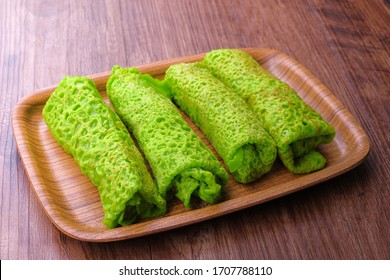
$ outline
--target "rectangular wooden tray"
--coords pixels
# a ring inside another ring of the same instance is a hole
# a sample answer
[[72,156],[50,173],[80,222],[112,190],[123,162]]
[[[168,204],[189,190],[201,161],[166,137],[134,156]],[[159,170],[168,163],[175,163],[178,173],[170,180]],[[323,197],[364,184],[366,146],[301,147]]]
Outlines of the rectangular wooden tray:
[[[103,242],[127,239],[160,232],[199,222],[249,207],[298,191],[336,176],[349,170],[361,163],[368,154],[369,144],[366,134],[347,109],[338,101],[334,95],[306,69],[291,57],[271,49],[249,48],[243,49],[249,53],[262,65],[280,79],[286,82],[297,91],[301,97],[336,128],[336,137],[331,144],[321,146],[319,150],[327,159],[327,166],[319,171],[304,175],[293,175],[277,161],[269,174],[253,183],[244,185],[238,183],[231,177],[224,193],[224,200],[218,204],[189,210],[176,201],[170,202],[168,212],[165,216],[149,220],[144,220],[128,226],[109,229],[102,224],[103,212],[97,188],[80,171],[73,158],[64,152],[51,135],[42,117],[42,110],[49,97],[56,87],[54,86],[37,91],[20,101],[14,109],[12,120],[14,135],[20,156],[34,191],[40,203],[50,219],[63,233],[80,240],[98,242]],[[137,67],[141,72],[148,73],[157,78],[162,78],[167,68],[172,64],[186,62],[200,61],[205,54],[167,60]],[[110,73],[107,72],[91,76],[105,100],[109,104],[105,90],[105,85]],[[189,124],[207,145],[215,152],[203,135],[191,121],[185,116]]]

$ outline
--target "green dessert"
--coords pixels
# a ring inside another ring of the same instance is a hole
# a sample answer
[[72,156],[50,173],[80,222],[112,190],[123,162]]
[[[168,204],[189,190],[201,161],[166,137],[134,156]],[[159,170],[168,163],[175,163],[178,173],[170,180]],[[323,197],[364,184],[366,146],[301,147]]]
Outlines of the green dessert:
[[218,202],[221,198],[221,189],[227,182],[228,176],[220,162],[192,130],[168,96],[169,91],[164,82],[154,79],[149,75],[140,73],[134,68],[123,68],[115,65],[112,70],[112,74],[107,83],[107,94],[112,105],[125,124],[135,137],[150,165],[161,195],[169,200],[174,194],[183,202],[186,207],[190,207],[194,196],[198,197],[204,201],[211,204]]
[[131,138],[126,128],[117,115],[106,104],[97,90],[93,81],[85,77],[65,77],[48,100],[43,110],[43,117],[51,133],[66,152],[72,155],[82,171],[98,188],[104,212],[104,224],[110,228],[120,225],[124,226],[134,222],[138,218],[151,218],[164,214],[166,210],[166,202],[160,195],[149,173],[142,157]]
[[213,76],[206,68],[197,63],[190,63],[188,64],[181,64],[171,65],[166,72],[165,80],[170,85],[173,98],[175,101],[190,117],[202,131],[222,158],[235,179],[239,182],[244,183],[252,182],[270,170],[276,157],[276,150],[275,145],[272,139],[264,129],[255,115],[244,101],[220,81]]
[[228,86],[244,100],[256,114],[277,145],[278,154],[283,163],[291,172],[299,174],[315,171],[324,167],[326,160],[315,148],[320,144],[332,142],[336,131],[318,113],[305,103],[289,85],[279,80],[263,68],[247,53],[239,50],[228,49],[210,51],[205,57],[202,63],[219,79]]

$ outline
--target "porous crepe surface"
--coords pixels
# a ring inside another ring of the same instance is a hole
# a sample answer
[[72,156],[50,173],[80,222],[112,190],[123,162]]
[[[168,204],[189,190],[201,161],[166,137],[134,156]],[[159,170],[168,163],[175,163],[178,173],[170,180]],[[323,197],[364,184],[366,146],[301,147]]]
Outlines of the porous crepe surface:
[[112,69],[112,74],[107,84],[107,91],[109,99],[118,114],[135,137],[150,164],[160,192],[163,197],[169,198],[171,192],[175,192],[178,197],[183,201],[186,207],[191,207],[191,195],[196,195],[208,203],[215,203],[221,199],[221,187],[227,183],[228,175],[219,161],[189,126],[167,95],[167,90],[163,84],[147,75],[143,75],[134,68],[123,68],[117,65]]
[[288,169],[295,173],[306,173],[320,169],[324,167],[326,160],[320,153],[313,150],[320,144],[332,142],[335,135],[335,129],[325,121],[322,116],[304,102],[294,90],[287,84],[278,79],[265,69],[246,52],[234,49],[221,49],[209,52],[205,57],[202,63],[219,79],[228,86],[244,100],[256,114],[277,145],[279,157]]
[[66,152],[72,155],[82,171],[98,188],[104,211],[104,224],[111,228],[119,225],[125,225],[133,222],[139,217],[148,218],[164,214],[166,210],[166,201],[159,195],[142,157],[131,138],[127,130],[119,118],[105,103],[91,80],[85,77],[69,77],[64,78],[48,100],[43,110],[43,117],[53,136]]
[[272,139],[262,126],[260,122],[244,101],[210,73],[207,69],[198,63],[184,63],[180,64],[171,65],[166,72],[165,79],[171,87],[173,99],[184,110],[203,132],[224,161],[235,179],[239,182],[243,183],[247,183],[255,180],[270,170],[276,157],[276,152],[275,145]]

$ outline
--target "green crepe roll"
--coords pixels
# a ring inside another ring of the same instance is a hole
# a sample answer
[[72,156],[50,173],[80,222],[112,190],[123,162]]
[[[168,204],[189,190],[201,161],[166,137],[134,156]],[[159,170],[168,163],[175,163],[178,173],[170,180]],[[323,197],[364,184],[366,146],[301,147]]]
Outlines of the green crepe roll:
[[97,90],[93,81],[85,77],[69,77],[64,78],[48,100],[43,110],[43,117],[53,136],[66,152],[72,155],[82,171],[98,188],[104,212],[104,223],[107,227],[112,228],[118,225],[127,225],[139,218],[151,218],[164,214],[166,210],[166,201],[160,196],[142,157],[131,138],[126,128],[120,119],[104,101]]
[[235,179],[239,182],[244,183],[252,182],[270,170],[276,157],[276,150],[274,142],[270,136],[261,125],[260,122],[244,101],[210,73],[206,68],[197,63],[171,65],[166,72],[165,79],[171,88],[173,99],[190,117],[202,131],[222,158]]
[[292,88],[261,67],[250,55],[243,51],[231,49],[221,49],[209,52],[205,57],[202,63],[219,79],[232,89],[247,102],[277,144],[278,154],[285,166],[292,172],[297,174],[308,173],[323,168],[326,162],[325,158],[314,149],[320,144],[330,143],[335,135],[335,130],[317,112],[304,102]]
[[211,204],[218,202],[221,198],[221,189],[228,182],[228,174],[214,155],[193,131],[169,98],[169,90],[163,82],[152,78],[149,74],[141,74],[136,68],[123,68],[115,65],[112,70],[112,74],[107,83],[107,94],[112,105],[127,127],[134,135],[150,165],[161,195],[169,200],[175,194],[183,202],[186,207],[190,208],[195,195],[204,201]]

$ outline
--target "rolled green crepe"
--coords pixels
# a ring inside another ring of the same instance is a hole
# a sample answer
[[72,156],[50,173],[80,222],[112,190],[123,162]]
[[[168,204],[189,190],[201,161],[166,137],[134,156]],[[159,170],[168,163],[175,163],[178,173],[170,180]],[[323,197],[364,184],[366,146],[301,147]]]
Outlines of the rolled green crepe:
[[319,114],[303,101],[291,87],[278,79],[259,65],[250,55],[243,51],[231,49],[212,50],[205,56],[203,63],[214,75],[232,89],[247,102],[274,140],[277,145],[279,157],[287,168],[292,172],[297,174],[308,173],[325,167],[326,159],[314,149],[320,144],[332,142],[336,131]]
[[208,70],[197,63],[188,64],[178,64],[170,66],[166,72],[165,79],[171,87],[173,97],[175,101],[190,117],[200,128],[224,161],[229,170],[237,181],[243,183],[248,183],[255,180],[270,170],[276,157],[276,150],[274,142],[267,132],[261,126],[260,122],[244,101],[221,82],[212,75]]
[[97,90],[93,81],[85,77],[68,77],[64,78],[48,100],[43,110],[43,117],[53,136],[66,152],[72,155],[82,171],[98,188],[104,212],[104,224],[108,227],[112,228],[118,225],[126,225],[132,223],[138,218],[151,218],[166,213],[166,201],[160,196],[142,157],[131,138],[126,128],[117,115],[106,104]]
[[211,204],[218,202],[221,198],[221,188],[228,182],[228,175],[217,158],[213,154],[193,131],[172,102],[167,96],[169,91],[163,82],[154,79],[149,75],[140,73],[134,68],[123,68],[115,65],[112,70],[112,74],[107,83],[107,93],[110,101],[116,111],[130,131],[134,134],[151,167],[161,195],[169,199],[174,193],[183,202],[186,207],[191,207],[192,197],[196,196]]

